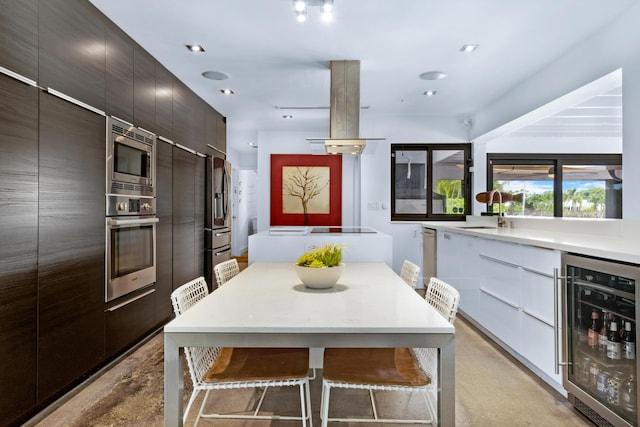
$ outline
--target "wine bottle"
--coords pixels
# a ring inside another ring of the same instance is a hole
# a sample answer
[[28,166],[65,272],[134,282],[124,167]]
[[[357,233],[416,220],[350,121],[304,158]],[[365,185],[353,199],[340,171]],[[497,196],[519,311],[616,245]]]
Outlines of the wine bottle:
[[624,334],[622,340],[622,357],[626,359],[633,360],[636,358],[636,353],[635,338],[632,332],[631,322],[627,321],[625,323]]
[[588,330],[588,345],[592,350],[597,351],[599,344],[599,333],[600,329],[599,320],[599,313],[594,309],[591,314],[591,324]]
[[612,319],[610,326],[610,330],[607,349],[607,357],[613,360],[617,360],[621,359],[621,344],[616,319]]
[[600,353],[607,354],[609,329],[608,322],[608,314],[606,310],[603,311],[600,333],[599,334],[599,344],[598,348]]

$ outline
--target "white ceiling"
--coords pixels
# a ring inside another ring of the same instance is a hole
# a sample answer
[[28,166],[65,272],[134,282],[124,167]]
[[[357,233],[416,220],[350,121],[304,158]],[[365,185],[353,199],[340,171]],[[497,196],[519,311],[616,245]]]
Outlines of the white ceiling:
[[[306,23],[295,22],[291,0],[89,0],[202,98],[227,117],[229,130],[248,139],[230,137],[229,142],[239,152],[252,150],[247,144],[259,130],[297,130],[309,132],[310,137],[328,135],[329,111],[330,60],[361,60],[361,95],[362,115],[372,118],[388,116],[443,116],[463,118],[479,110],[607,24],[635,3],[631,0],[334,0],[335,17],[332,23],[321,22],[319,8],[311,7]],[[549,117],[522,132],[555,132],[562,121],[592,126],[576,113],[569,118]],[[431,70],[444,71],[449,77],[436,81],[424,81],[417,76]],[[210,70],[223,72],[231,76],[226,81],[203,79],[201,73]],[[194,54],[185,48],[185,44],[202,44],[207,52]],[[472,53],[458,52],[462,44],[479,44],[479,49]],[[604,126],[611,127],[622,119],[608,117]],[[232,97],[221,94],[220,89],[230,87],[235,93]],[[605,102],[620,102],[620,95],[599,99]],[[436,97],[423,96],[425,90],[437,90]],[[283,114],[293,114],[293,120],[282,119]]]

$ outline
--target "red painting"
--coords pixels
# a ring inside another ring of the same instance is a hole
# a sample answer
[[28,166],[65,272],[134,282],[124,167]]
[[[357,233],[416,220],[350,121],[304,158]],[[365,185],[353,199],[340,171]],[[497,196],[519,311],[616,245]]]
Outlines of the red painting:
[[271,226],[337,226],[341,225],[342,156],[329,155],[271,154]]

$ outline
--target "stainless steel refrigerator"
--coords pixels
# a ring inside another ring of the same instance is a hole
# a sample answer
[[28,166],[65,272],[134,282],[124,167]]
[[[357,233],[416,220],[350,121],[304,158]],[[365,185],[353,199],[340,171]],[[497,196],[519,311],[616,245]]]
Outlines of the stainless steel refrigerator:
[[206,158],[205,213],[205,275],[207,282],[213,289],[217,287],[213,271],[215,265],[231,258],[231,208],[232,204],[231,181],[231,164],[222,157],[211,156]]
[[636,354],[637,330],[636,320],[639,316],[640,307],[636,303],[636,284],[640,279],[640,266],[568,254],[563,256],[563,268],[566,275],[563,288],[563,294],[565,314],[563,323],[564,337],[565,373],[563,382],[576,408],[586,415],[599,426],[633,427],[638,426],[638,410],[639,402],[637,378],[640,363]]

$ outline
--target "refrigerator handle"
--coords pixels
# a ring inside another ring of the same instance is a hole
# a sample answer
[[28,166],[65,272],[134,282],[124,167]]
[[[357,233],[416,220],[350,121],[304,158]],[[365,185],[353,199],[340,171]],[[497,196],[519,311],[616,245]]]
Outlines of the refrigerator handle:
[[[560,361],[560,350],[558,342],[559,340],[559,324],[558,283],[560,280],[564,280],[566,278],[559,274],[558,268],[554,268],[553,273],[553,280],[554,284],[553,288],[554,296],[554,357],[555,373],[556,375],[560,374],[560,366],[565,366],[569,363]],[[564,293],[564,285],[562,288],[563,295]]]
[[559,373],[560,362],[558,341],[559,337],[559,327],[558,323],[559,321],[558,298],[558,284],[559,276],[558,269],[554,267],[553,275],[554,287],[553,285],[554,299],[553,297],[554,303],[554,356],[555,374],[558,375]]

